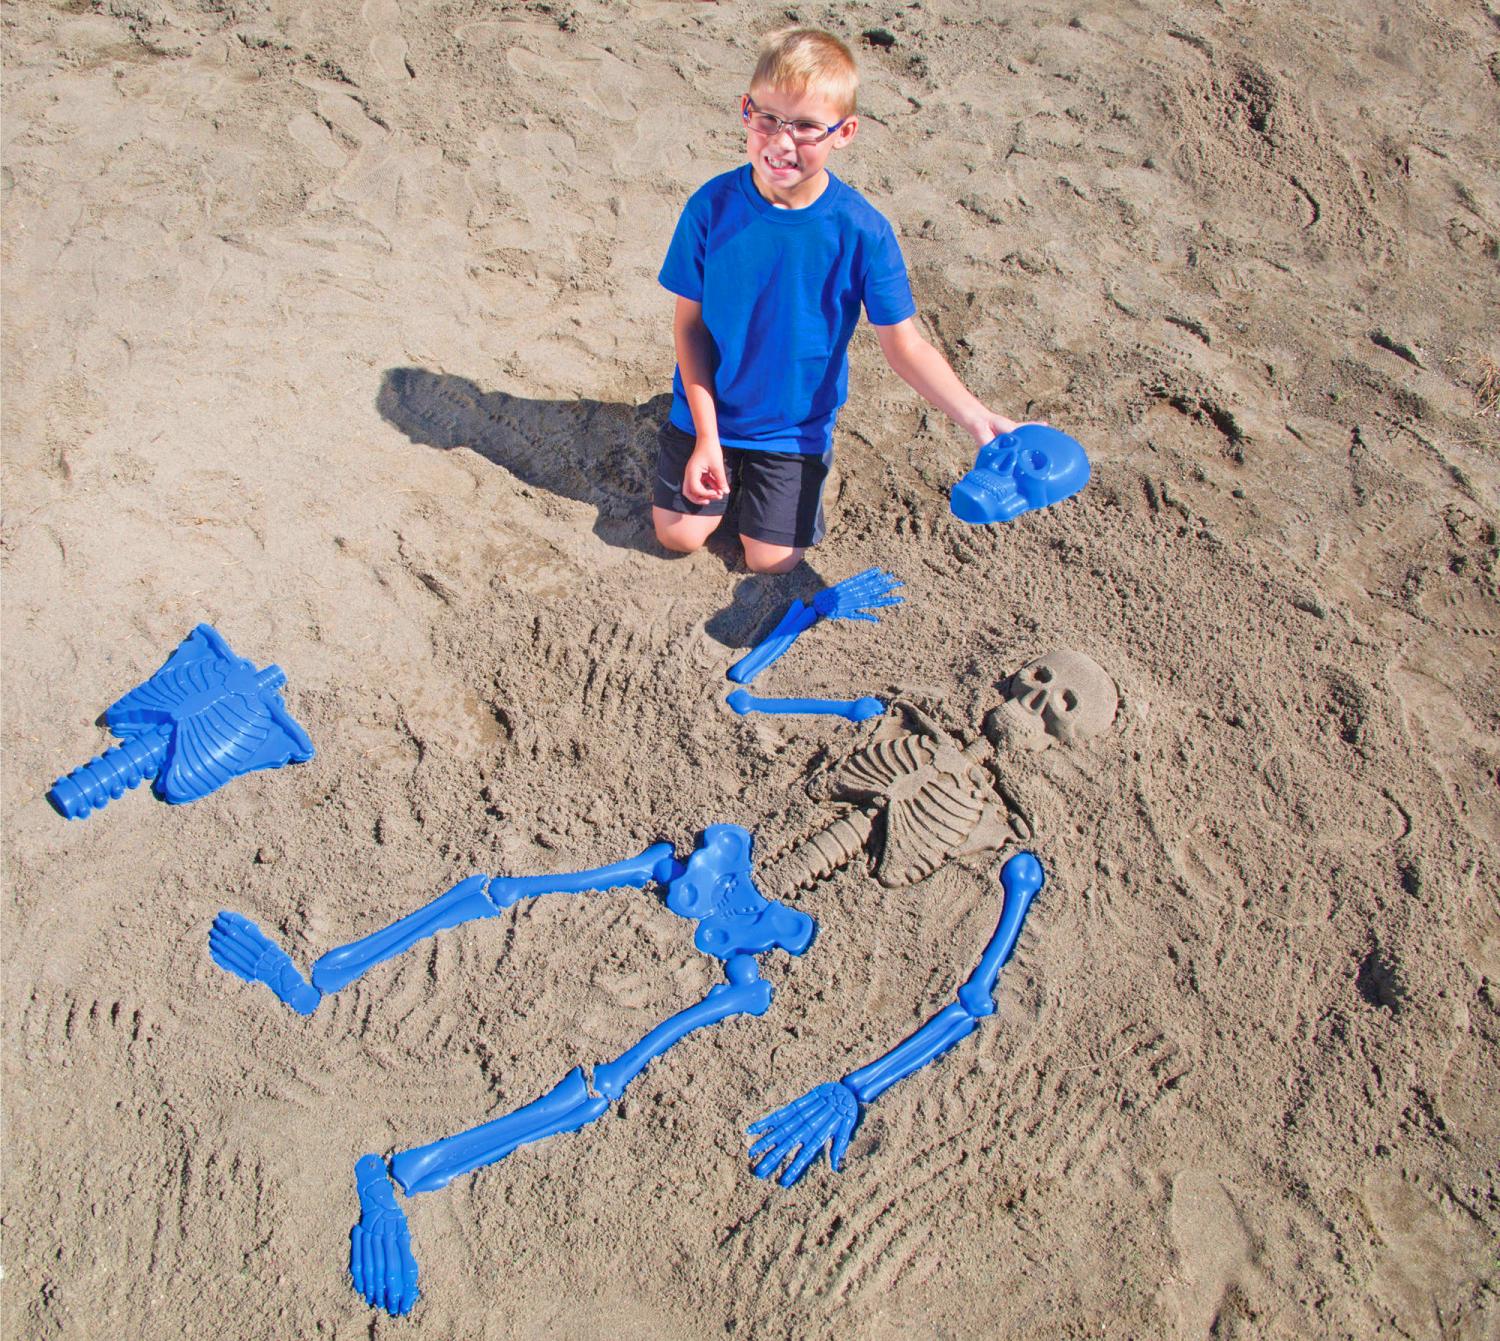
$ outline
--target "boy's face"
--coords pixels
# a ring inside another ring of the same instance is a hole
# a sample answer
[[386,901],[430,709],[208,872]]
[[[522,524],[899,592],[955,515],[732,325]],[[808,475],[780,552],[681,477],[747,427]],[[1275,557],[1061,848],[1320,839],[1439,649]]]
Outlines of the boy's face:
[[[813,203],[824,187],[824,169],[830,154],[851,142],[858,128],[858,116],[841,117],[838,107],[816,91],[796,92],[756,85],[742,104],[742,116],[749,114],[747,125],[747,153],[760,193],[772,202],[796,208]],[[804,134],[804,128],[788,124],[770,135],[757,129],[753,123],[755,113],[767,113],[787,123],[805,123],[806,133],[816,124],[820,135],[837,123],[839,128],[815,143],[800,142],[793,136]]]

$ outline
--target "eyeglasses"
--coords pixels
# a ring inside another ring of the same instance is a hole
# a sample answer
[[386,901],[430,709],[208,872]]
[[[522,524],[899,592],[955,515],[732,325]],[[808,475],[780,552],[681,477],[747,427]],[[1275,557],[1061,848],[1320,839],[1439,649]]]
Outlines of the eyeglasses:
[[819,143],[833,134],[847,121],[847,117],[830,126],[817,121],[801,119],[787,120],[758,109],[748,94],[742,98],[742,119],[750,129],[761,135],[773,137],[785,129],[795,143],[806,145]]

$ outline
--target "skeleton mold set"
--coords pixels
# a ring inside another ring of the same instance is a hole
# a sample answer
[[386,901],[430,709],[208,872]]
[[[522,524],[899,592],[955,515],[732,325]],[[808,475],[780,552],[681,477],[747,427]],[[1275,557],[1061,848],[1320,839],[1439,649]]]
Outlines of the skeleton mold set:
[[[974,738],[956,740],[916,705],[864,697],[847,701],[755,698],[739,687],[726,700],[736,712],[831,713],[856,724],[878,718],[870,739],[809,779],[808,794],[832,808],[827,819],[756,864],[753,834],[735,824],[711,824],[683,859],[665,842],[607,866],[558,874],[467,877],[418,910],[318,958],[304,977],[289,954],[250,919],[228,910],[219,912],[208,935],[212,962],[248,983],[263,985],[290,1010],[309,1017],[322,999],[444,930],[506,913],[523,899],[655,887],[667,911],[694,924],[694,948],[722,964],[724,979],[698,1001],[650,1028],[618,1058],[592,1067],[574,1066],[549,1092],[510,1112],[389,1157],[364,1154],[354,1167],[359,1219],[350,1232],[347,1267],[356,1291],[372,1306],[404,1316],[419,1298],[419,1270],[397,1189],[411,1197],[503,1159],[522,1145],[578,1129],[602,1117],[652,1061],[694,1032],[738,1015],[762,1016],[774,994],[757,961],[772,950],[800,957],[813,946],[818,924],[789,901],[854,863],[868,861],[879,884],[899,889],[923,881],[952,860],[1001,850],[1032,835],[1028,823],[1006,803],[998,760],[1008,750],[1080,745],[1112,724],[1119,700],[1110,677],[1083,653],[1061,650],[1017,670]],[[51,798],[62,814],[81,817],[150,775],[168,801],[195,800],[245,772],[311,758],[312,746],[276,692],[286,677],[274,666],[258,672],[207,625],[199,625],[156,674],[109,709],[105,721],[125,743],[54,785]],[[943,1056],[996,1010],[995,986],[1046,876],[1032,852],[1016,852],[1001,867],[1002,898],[994,932],[954,999],[883,1055],[802,1095],[748,1127],[754,1175],[793,1186],[823,1152],[837,1171],[865,1108],[896,1083]],[[876,610],[900,604],[896,579],[873,568],[790,607],[771,634],[728,671],[732,682],[749,684],[821,619],[877,620]]]

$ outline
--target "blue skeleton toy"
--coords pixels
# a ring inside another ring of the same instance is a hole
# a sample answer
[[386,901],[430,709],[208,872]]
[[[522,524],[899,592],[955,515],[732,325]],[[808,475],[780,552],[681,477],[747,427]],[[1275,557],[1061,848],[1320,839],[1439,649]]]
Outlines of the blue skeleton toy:
[[[772,987],[759,973],[757,956],[778,949],[799,957],[812,943],[817,925],[807,914],[761,894],[752,876],[752,835],[738,825],[718,824],[705,829],[699,847],[683,862],[662,842],[630,859],[594,870],[527,877],[470,876],[423,908],[372,935],[319,957],[307,978],[253,922],[232,912],[220,912],[209,934],[213,961],[247,981],[264,983],[291,1009],[310,1015],[324,996],[435,933],[473,919],[497,916],[523,898],[654,884],[664,889],[667,910],[696,923],[694,946],[724,963],[726,981],[712,988],[704,999],[661,1022],[616,1060],[591,1068],[575,1067],[549,1092],[509,1114],[384,1160],[374,1153],[359,1158],[354,1171],[361,1218],[351,1231],[349,1267],[355,1289],[371,1304],[397,1316],[409,1312],[418,1297],[418,1270],[404,1212],[395,1198],[396,1185],[407,1195],[438,1189],[455,1177],[498,1161],[523,1144],[580,1128],[602,1116],[649,1063],[690,1033],[738,1014],[763,1015],[771,1005]],[[1011,858],[1000,873],[1006,896],[1000,922],[976,969],[950,1004],[889,1053],[837,1082],[821,1086],[751,1128],[762,1136],[750,1153],[762,1178],[786,1165],[779,1182],[793,1184],[824,1148],[837,1169],[862,1108],[899,1080],[944,1054],[995,1009],[992,995],[999,970],[1014,948],[1028,906],[1043,882],[1042,867],[1029,852]]]

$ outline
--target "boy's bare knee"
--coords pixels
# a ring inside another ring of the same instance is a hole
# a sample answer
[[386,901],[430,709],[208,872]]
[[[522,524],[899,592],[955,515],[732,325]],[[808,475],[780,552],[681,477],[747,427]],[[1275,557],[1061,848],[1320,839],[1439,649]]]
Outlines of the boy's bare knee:
[[656,531],[656,539],[662,547],[674,553],[685,554],[694,552],[703,547],[704,541],[680,534],[670,529],[658,527]]
[[771,575],[788,573],[801,562],[805,551],[799,548],[776,545],[742,536],[746,565],[754,573]]
[[659,507],[653,507],[653,521],[656,538],[664,548],[675,553],[692,553],[702,548],[708,537],[722,520],[715,516],[707,517],[673,512]]

